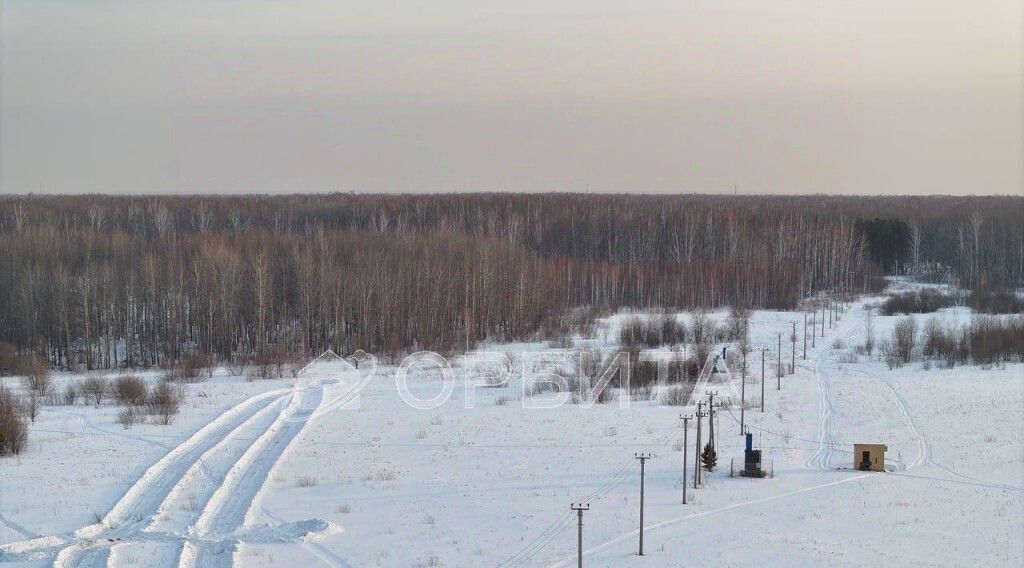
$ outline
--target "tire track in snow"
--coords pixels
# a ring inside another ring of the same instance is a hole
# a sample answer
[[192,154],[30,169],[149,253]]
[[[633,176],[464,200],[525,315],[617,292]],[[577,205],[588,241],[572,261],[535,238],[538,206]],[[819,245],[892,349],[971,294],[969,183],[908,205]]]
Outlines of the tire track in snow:
[[287,388],[252,397],[233,407],[202,428],[182,444],[176,447],[148,469],[107,514],[100,523],[77,530],[75,535],[84,538],[119,536],[122,528],[137,530],[142,522],[153,516],[178,481],[203,454],[230,434],[235,428],[261,409],[287,393]]
[[223,483],[210,498],[198,519],[188,531],[195,548],[181,557],[180,566],[231,566],[238,542],[234,536],[245,525],[246,517],[267,480],[271,471],[293,441],[304,428],[310,418],[323,400],[323,385],[317,385],[298,392],[271,427],[252,444],[226,475]]
[[179,480],[162,503],[155,518],[144,530],[148,532],[166,532],[183,534],[186,529],[192,525],[215,491],[223,482],[228,472],[260,435],[269,429],[275,419],[274,412],[280,413],[279,406],[289,399],[286,395],[276,399],[253,414],[202,455]]
[[1,513],[0,514],[0,524],[10,530],[18,534],[23,539],[33,539],[38,538],[42,535],[37,534],[22,526],[12,521]]
[[126,491],[99,523],[80,528],[72,535],[55,535],[0,547],[0,555],[10,559],[29,558],[56,554],[54,566],[86,566],[105,565],[109,547],[140,531],[146,521],[153,517],[176,483],[202,455],[255,413],[279,398],[286,396],[290,389],[279,389],[251,397],[230,408],[205,425],[147,469]]
[[[833,468],[835,449],[835,440],[833,430],[836,412],[832,397],[831,376],[826,368],[828,355],[832,353],[834,349],[823,344],[823,348],[815,353],[814,371],[818,379],[820,395],[820,403],[818,447],[805,462],[805,467],[810,469],[829,470]],[[853,337],[862,324],[855,324],[853,328],[845,330],[843,337],[847,340]]]

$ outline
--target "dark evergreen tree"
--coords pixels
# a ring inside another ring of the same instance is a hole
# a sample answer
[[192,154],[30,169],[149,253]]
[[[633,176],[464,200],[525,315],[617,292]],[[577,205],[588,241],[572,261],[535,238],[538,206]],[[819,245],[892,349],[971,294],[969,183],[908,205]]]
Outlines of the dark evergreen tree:
[[701,455],[701,461],[706,471],[713,471],[717,463],[717,452],[710,442],[705,445]]

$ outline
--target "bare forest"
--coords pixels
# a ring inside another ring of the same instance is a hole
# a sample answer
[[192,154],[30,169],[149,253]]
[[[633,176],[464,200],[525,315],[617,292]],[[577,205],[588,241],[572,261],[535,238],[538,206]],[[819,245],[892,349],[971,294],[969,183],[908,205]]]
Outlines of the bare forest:
[[344,353],[358,348],[386,355],[417,349],[461,350],[480,340],[543,337],[569,332],[595,314],[626,306],[676,308],[736,306],[790,309],[816,291],[860,292],[879,288],[884,274],[932,272],[968,285],[990,282],[1019,287],[1024,279],[1024,200],[1017,198],[897,198],[527,195],[462,195],[398,196],[336,194],[315,196],[242,197],[0,197],[0,340],[19,353],[35,353],[59,368],[86,369],[172,365],[194,356],[240,361],[307,355],[331,348]]

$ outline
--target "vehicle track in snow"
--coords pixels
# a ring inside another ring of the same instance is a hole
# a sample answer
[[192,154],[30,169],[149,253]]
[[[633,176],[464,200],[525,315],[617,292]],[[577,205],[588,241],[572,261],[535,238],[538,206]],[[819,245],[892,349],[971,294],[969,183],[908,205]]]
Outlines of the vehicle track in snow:
[[259,410],[238,426],[227,436],[204,453],[179,480],[161,505],[158,514],[144,530],[148,532],[167,533],[186,535],[188,529],[195,521],[214,493],[222,484],[231,468],[241,459],[245,452],[262,433],[266,432],[281,413],[281,406],[289,401],[289,397],[280,397]]
[[180,556],[179,566],[231,566],[239,543],[238,533],[246,524],[247,517],[272,470],[284,454],[292,442],[302,431],[323,400],[323,385],[298,390],[287,407],[267,430],[253,442],[227,473],[223,482],[210,497],[198,519],[189,527],[188,532],[193,550]]
[[[833,400],[831,387],[832,377],[827,367],[830,363],[829,356],[834,352],[834,348],[825,345],[815,351],[814,372],[818,380],[820,396],[819,409],[818,448],[808,457],[804,466],[810,469],[829,470],[834,467],[835,441],[833,430],[836,412]],[[859,328],[859,324],[850,329],[844,330],[843,338],[849,340]]]
[[[126,491],[99,523],[80,528],[72,534],[52,535],[0,546],[0,560],[36,559],[54,556],[54,566],[106,566],[110,546],[132,539],[151,521],[179,481],[205,453],[228,437],[242,424],[274,402],[288,396],[292,389],[280,389],[251,397],[228,409],[166,454],[146,470]],[[160,540],[160,535],[148,535],[145,539]]]
[[18,534],[24,539],[33,539],[41,536],[20,525],[11,520],[0,513],[0,525]]

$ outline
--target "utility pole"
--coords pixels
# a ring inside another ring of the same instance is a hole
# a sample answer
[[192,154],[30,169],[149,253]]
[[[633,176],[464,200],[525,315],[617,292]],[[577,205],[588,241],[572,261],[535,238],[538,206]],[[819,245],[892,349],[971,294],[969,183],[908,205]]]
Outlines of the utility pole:
[[767,349],[762,347],[761,351],[762,355],[761,384],[761,412],[764,413],[765,399],[765,360]]
[[680,418],[684,423],[684,430],[683,451],[684,455],[683,460],[683,471],[682,482],[683,489],[682,504],[687,504],[686,492],[687,488],[688,446],[688,421],[693,417],[681,414]]
[[700,474],[701,428],[702,418],[707,415],[702,411],[703,403],[698,401],[697,406],[696,420],[697,418],[695,462],[694,482],[694,488],[695,490],[700,482]]
[[783,332],[777,332],[778,340],[777,357],[778,355],[777,370],[777,390],[781,390],[781,379],[783,372],[782,362],[781,355],[781,340]]
[[645,464],[646,460],[651,459],[652,455],[648,453],[646,454],[641,453],[639,454],[635,454],[635,459],[639,460],[641,465],[640,486],[640,518],[639,541],[639,545],[638,556],[644,556],[643,547],[644,517],[644,492]]
[[591,509],[589,503],[585,505],[581,503],[577,504],[571,504],[571,509],[577,512],[578,520],[578,568],[583,568],[583,512]]
[[741,383],[741,430],[740,435],[744,435],[745,431],[745,371],[746,363],[745,359],[746,355],[744,353],[744,371]]
[[792,320],[791,344],[792,353],[791,356],[791,361],[790,374],[795,374],[795,351],[796,337],[795,332],[796,326],[796,322]]
[[807,359],[807,326],[808,320],[806,311],[803,314],[804,321],[803,332],[803,352],[802,359],[805,360]]
[[811,332],[812,348],[816,348],[816,339],[815,341],[817,329],[816,320],[816,307],[811,316]]
[[708,411],[709,425],[709,443],[712,448],[715,448],[714,419],[714,408],[715,408],[713,399],[717,392],[718,391],[707,391],[709,398],[708,405],[709,413]]

